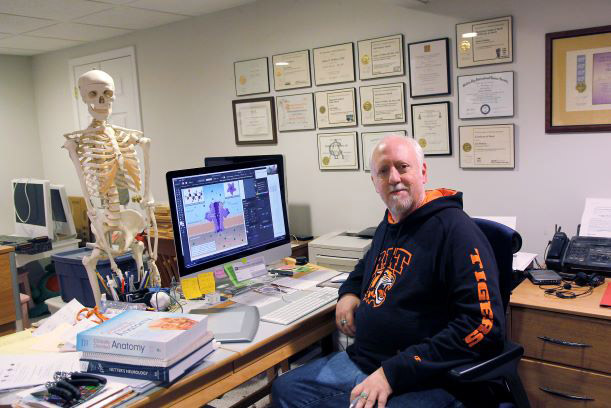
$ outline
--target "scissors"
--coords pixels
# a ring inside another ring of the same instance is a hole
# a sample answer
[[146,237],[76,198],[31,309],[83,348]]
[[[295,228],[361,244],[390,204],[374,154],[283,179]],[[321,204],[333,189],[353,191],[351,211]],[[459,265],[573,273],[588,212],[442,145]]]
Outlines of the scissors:
[[88,319],[93,316],[95,317],[92,320],[92,321],[99,324],[110,319],[99,311],[98,306],[93,307],[95,308],[89,308],[85,307],[80,310],[76,316],[76,320],[79,321],[83,319],[83,318]]

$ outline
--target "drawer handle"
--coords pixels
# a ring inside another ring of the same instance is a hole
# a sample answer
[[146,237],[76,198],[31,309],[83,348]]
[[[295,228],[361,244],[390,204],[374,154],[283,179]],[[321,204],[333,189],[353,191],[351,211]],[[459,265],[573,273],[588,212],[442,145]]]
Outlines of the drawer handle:
[[546,342],[572,347],[592,347],[591,345],[580,343],[572,342],[561,340],[556,339],[545,336],[538,336],[538,338]]
[[561,397],[574,400],[587,401],[594,401],[594,399],[589,397],[576,395],[567,394],[562,392],[550,389],[546,387],[539,387],[539,389],[550,394]]

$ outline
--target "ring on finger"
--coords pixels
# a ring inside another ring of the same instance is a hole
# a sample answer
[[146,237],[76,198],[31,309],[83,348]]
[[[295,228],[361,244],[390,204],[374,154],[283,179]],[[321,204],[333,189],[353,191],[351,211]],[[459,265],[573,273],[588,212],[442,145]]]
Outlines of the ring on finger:
[[347,320],[345,319],[341,319],[340,322],[341,325],[343,326],[347,324]]

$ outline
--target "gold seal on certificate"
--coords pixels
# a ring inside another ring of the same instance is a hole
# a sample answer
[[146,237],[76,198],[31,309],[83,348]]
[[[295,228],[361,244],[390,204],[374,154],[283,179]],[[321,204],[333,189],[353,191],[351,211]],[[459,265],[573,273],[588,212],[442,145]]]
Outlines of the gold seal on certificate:
[[396,123],[406,123],[404,95],[404,82],[387,84],[371,86],[364,86],[359,89],[361,101],[365,101],[362,105],[361,117],[363,125],[387,124]]
[[498,18],[458,24],[456,26],[456,31],[457,63],[459,68],[474,66],[513,62],[512,29],[512,16],[507,16]]
[[351,82],[355,81],[354,62],[354,49],[353,42],[331,46],[316,48],[313,49],[314,70],[315,84],[318,86],[338,83]]
[[347,88],[330,91],[321,91],[315,93],[315,104],[319,113],[316,118],[317,124],[319,129],[327,128],[357,126],[356,111],[356,100],[354,88]]
[[443,102],[416,104],[411,104],[412,116],[412,126],[413,136],[418,142],[422,148],[426,156],[443,155],[451,155],[451,148],[450,102]]
[[242,61],[238,61],[234,63],[234,69],[236,96],[241,96],[260,93],[265,93],[269,92],[269,84],[268,61],[267,57]]
[[317,135],[318,142],[319,166],[319,170],[345,170],[349,169],[358,170],[359,162],[358,164],[357,132],[344,132],[342,133],[326,133]]
[[403,38],[402,34],[398,34],[390,36],[358,41],[359,69],[359,76],[361,80],[404,75],[404,67]]
[[272,59],[275,74],[274,77],[274,88],[276,91],[299,88],[310,87],[311,85],[310,65],[309,50],[304,50],[290,53],[274,55]]
[[497,125],[459,126],[459,142],[461,146],[459,163],[461,168],[509,168],[513,169],[515,166],[514,129],[514,124],[501,124]]

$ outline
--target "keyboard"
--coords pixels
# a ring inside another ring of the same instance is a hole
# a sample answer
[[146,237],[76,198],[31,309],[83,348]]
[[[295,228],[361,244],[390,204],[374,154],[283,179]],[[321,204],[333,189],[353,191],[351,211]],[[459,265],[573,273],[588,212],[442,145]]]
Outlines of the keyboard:
[[338,299],[338,289],[330,287],[323,287],[309,293],[300,298],[266,314],[261,316],[260,320],[273,323],[287,325],[326,305]]

